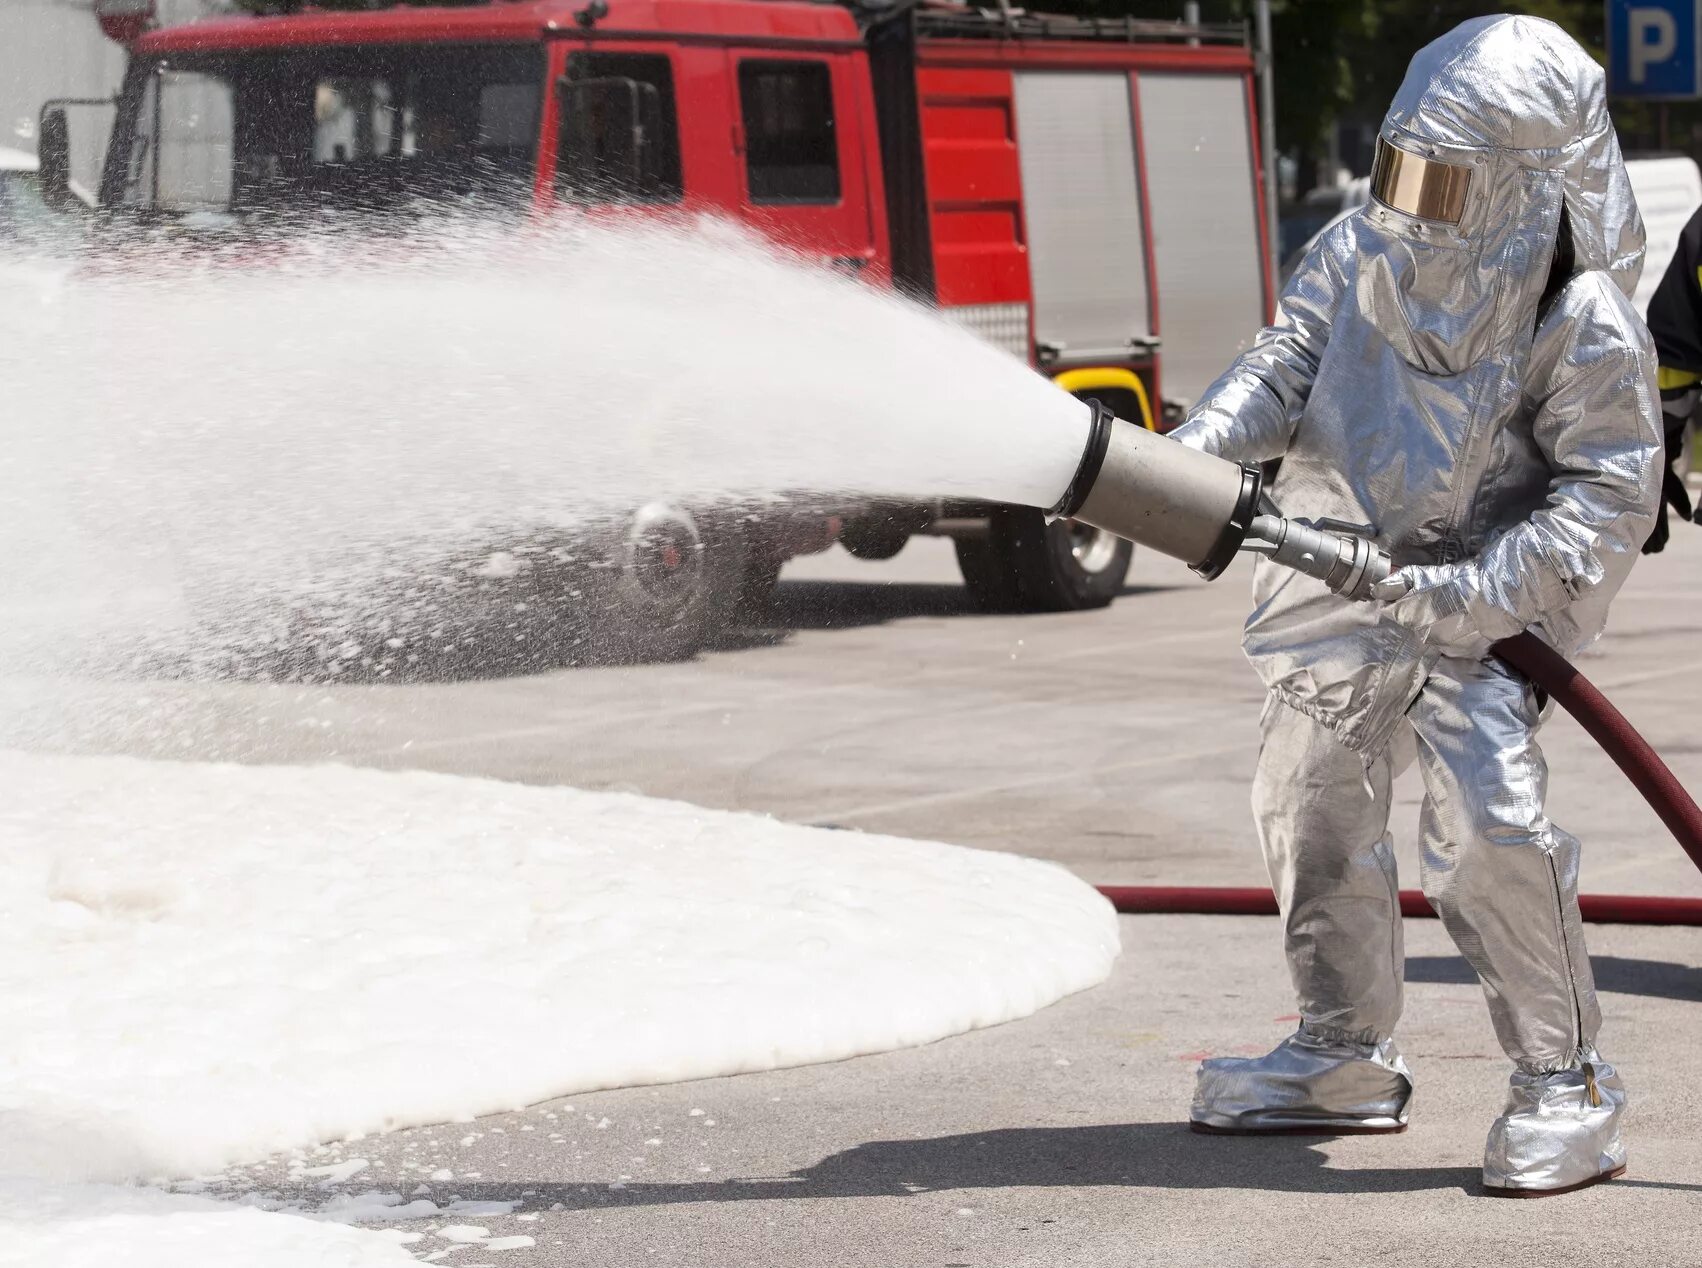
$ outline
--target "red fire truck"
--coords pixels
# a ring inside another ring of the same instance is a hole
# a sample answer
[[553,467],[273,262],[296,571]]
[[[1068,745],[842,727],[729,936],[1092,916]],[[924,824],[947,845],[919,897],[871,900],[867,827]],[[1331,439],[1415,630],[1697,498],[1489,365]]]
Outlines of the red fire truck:
[[[933,0],[492,0],[488,3],[238,0],[246,14],[152,29],[150,0],[96,0],[109,32],[131,48],[99,194],[103,209],[147,217],[389,204],[422,194],[522,192],[531,206],[624,202],[722,213],[930,303],[1078,394],[1102,398],[1120,414],[1163,429],[1257,329],[1272,301],[1255,117],[1254,60],[1244,29],[1125,19],[1074,19]],[[1099,607],[1122,590],[1130,544],[1026,509],[944,505],[842,508],[839,515],[746,517],[737,542],[705,531],[691,508],[646,508],[621,549],[631,604],[667,654],[689,653],[731,609],[731,594],[761,603],[787,556],[839,541],[861,558],[890,558],[918,531],[953,536],[969,590],[987,608]],[[44,180],[64,171],[65,120],[43,112]]]

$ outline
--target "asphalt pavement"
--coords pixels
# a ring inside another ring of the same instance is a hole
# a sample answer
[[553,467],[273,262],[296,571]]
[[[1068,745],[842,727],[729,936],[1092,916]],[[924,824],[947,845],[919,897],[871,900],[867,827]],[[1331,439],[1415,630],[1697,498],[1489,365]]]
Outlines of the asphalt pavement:
[[[1239,652],[1239,631],[1249,604],[1246,562],[1209,586],[1167,559],[1138,554],[1129,592],[1103,612],[989,617],[970,613],[947,541],[919,538],[888,564],[862,563],[838,551],[793,562],[765,624],[728,633],[717,648],[686,664],[560,670],[474,680],[307,687],[153,681],[65,687],[0,682],[0,744],[22,727],[47,733],[27,740],[75,749],[272,762],[331,761],[637,792],[787,819],[1013,851],[1060,861],[1094,883],[1265,884],[1247,806],[1263,691]],[[1674,548],[1642,561],[1618,599],[1608,636],[1577,661],[1646,734],[1690,787],[1702,789],[1702,700],[1695,666],[1702,615],[1702,532],[1681,524]],[[1554,818],[1585,842],[1584,887],[1601,892],[1702,894],[1702,881],[1657,820],[1579,727],[1561,715],[1544,728]],[[1393,827],[1407,885],[1417,885],[1415,830],[1421,786],[1415,769],[1397,781]]]
[[[1702,1030],[1702,940],[1695,930],[1590,927],[1604,1009],[1603,1051],[1621,1066],[1633,1098],[1630,1174],[1610,1186],[1540,1203],[1495,1202],[1476,1195],[1482,1135],[1498,1109],[1506,1073],[1476,985],[1434,921],[1408,921],[1408,1009],[1400,1040],[1419,1081],[1412,1130],[1398,1137],[1248,1140],[1193,1137],[1184,1128],[1193,1067],[1203,1055],[1261,1052],[1294,1024],[1273,919],[1124,917],[1124,954],[1112,981],[1022,1021],[916,1049],[804,1069],[588,1095],[485,1119],[346,1143],[328,1155],[369,1163],[342,1187],[520,1203],[511,1215],[462,1220],[535,1240],[531,1249],[450,1251],[438,1263],[562,1266],[1320,1264],[1702,1264],[1693,1230],[1702,1192],[1702,1096],[1693,1066]],[[884,566],[828,555],[791,566],[770,619],[688,664],[546,672],[492,680],[310,688],[155,683],[31,689],[30,703],[67,719],[119,713],[158,719],[128,732],[128,751],[265,761],[337,761],[636,791],[806,821],[1051,857],[1096,883],[1264,883],[1246,808],[1261,694],[1237,647],[1248,596],[1244,571],[1208,586],[1161,559],[1139,559],[1130,593],[1099,614],[985,617],[968,613],[945,543],[922,540]],[[1679,528],[1675,547],[1640,566],[1619,601],[1609,637],[1580,661],[1694,789],[1702,786],[1693,658],[1702,603],[1702,535]],[[1702,879],[1577,726],[1561,716],[1545,727],[1554,817],[1584,840],[1586,891],[1702,895]],[[334,1189],[293,1188],[281,1162],[231,1174],[226,1190],[284,1193],[317,1204]],[[1396,789],[1397,845],[1411,886],[1418,783],[1410,771]],[[60,728],[65,748],[111,747],[75,725]],[[449,1249],[421,1222],[420,1256]]]
[[1194,1068],[1201,1056],[1261,1052],[1294,1025],[1274,919],[1164,916],[1122,918],[1124,953],[1112,980],[1024,1020],[915,1049],[772,1073],[582,1095],[508,1114],[346,1143],[314,1163],[363,1158],[369,1166],[342,1186],[294,1188],[279,1164],[234,1176],[227,1193],[263,1191],[316,1206],[335,1191],[383,1190],[433,1199],[517,1202],[512,1214],[410,1223],[421,1255],[447,1250],[434,1227],[473,1224],[495,1237],[532,1236],[534,1247],[488,1254],[469,1245],[446,1262],[501,1267],[853,1268],[1062,1268],[1066,1266],[1480,1265],[1690,1265],[1702,1262],[1693,1227],[1702,1203],[1702,1100],[1692,1065],[1702,994],[1702,958],[1693,932],[1598,926],[1590,930],[1605,1014],[1604,1042],[1632,1091],[1630,1172],[1612,1185],[1538,1202],[1502,1202],[1477,1195],[1483,1133],[1498,1110],[1507,1075],[1476,985],[1435,921],[1409,921],[1408,1004],[1400,1042],[1418,1080],[1411,1129],[1400,1136],[1247,1139],[1195,1136],[1184,1127]]

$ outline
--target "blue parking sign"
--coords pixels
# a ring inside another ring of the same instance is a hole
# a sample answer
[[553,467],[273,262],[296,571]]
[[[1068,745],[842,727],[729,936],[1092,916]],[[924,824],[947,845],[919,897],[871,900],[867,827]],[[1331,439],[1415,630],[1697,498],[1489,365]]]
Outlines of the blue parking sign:
[[1699,19],[1702,0],[1607,0],[1607,25],[1609,56],[1609,91],[1612,95],[1661,99],[1697,98],[1702,95],[1702,83],[1697,82],[1702,63],[1697,44],[1702,25]]

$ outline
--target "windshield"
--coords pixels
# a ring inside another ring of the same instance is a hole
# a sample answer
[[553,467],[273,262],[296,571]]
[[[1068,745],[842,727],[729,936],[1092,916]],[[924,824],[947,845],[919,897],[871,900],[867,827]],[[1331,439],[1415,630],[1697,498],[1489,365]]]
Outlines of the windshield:
[[31,172],[0,170],[0,237],[51,224],[55,217],[42,197],[37,176]]
[[544,79],[543,51],[538,47],[414,47],[175,56],[141,67],[129,93],[134,122],[116,201],[127,206],[174,213],[335,208],[393,209],[423,200],[518,197],[529,188],[534,167]]

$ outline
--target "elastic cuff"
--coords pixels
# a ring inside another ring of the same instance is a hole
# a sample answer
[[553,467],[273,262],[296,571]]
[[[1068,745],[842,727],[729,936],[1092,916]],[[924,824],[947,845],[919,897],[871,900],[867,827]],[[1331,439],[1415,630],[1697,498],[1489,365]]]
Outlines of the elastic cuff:
[[1336,1026],[1303,1020],[1298,1028],[1309,1037],[1331,1044],[1376,1046],[1390,1039],[1391,1035],[1381,1032],[1374,1028],[1351,1030]]
[[1593,1045],[1586,1045],[1566,1056],[1541,1058],[1529,1057],[1514,1058],[1513,1065],[1519,1073],[1536,1077],[1547,1077],[1564,1072],[1577,1071],[1587,1062],[1599,1062],[1600,1058]]

